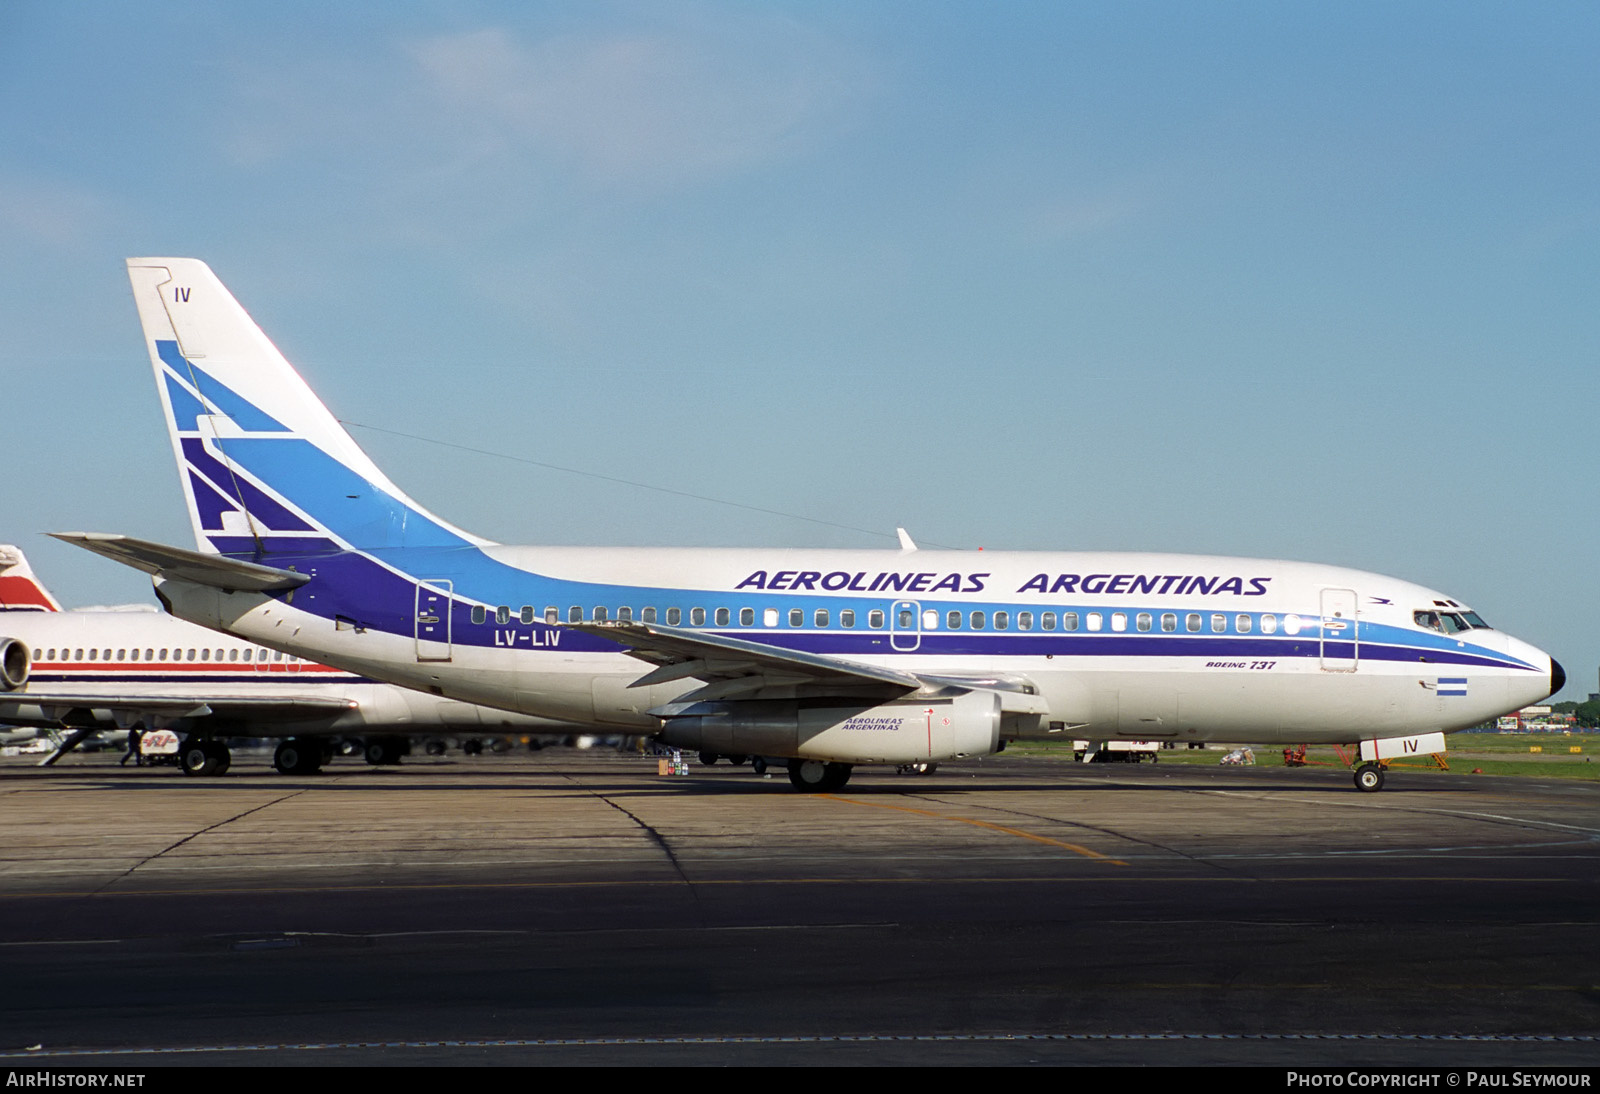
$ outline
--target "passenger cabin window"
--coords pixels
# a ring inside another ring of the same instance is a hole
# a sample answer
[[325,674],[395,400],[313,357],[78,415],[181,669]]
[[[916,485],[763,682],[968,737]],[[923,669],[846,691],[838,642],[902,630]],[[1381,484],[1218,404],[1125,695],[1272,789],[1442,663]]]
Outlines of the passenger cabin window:
[[471,623],[475,625],[483,625],[486,621],[486,610],[484,606],[480,605],[474,605],[471,609]]
[[774,628],[778,626],[779,614],[778,609],[774,608],[768,608],[763,610],[763,626],[769,628]]
[[495,619],[497,624],[502,625],[509,623],[510,619],[510,611],[509,606],[503,605],[496,608]]
[[1102,630],[1103,618],[1100,612],[1092,612],[1087,614],[1086,619],[1086,629],[1092,632],[1098,632]]
[[583,622],[582,608],[578,605],[570,605],[568,612],[568,623],[574,623]]
[[1057,616],[1055,612],[1049,611],[1041,613],[1041,629],[1047,631],[1052,631],[1056,630],[1057,622]]
[[830,614],[828,609],[817,609],[814,614],[814,625],[818,628],[827,628],[830,623]]
[[856,615],[854,609],[842,609],[839,614],[839,620],[842,628],[851,629],[856,628]]
[[691,609],[690,614],[690,621],[692,626],[703,626],[706,618],[706,613],[704,608],[696,607]]
[[1284,623],[1284,630],[1287,635],[1296,635],[1300,632],[1301,626],[1301,619],[1295,614],[1290,614],[1285,616]]
[[618,622],[632,622],[632,607],[624,606],[618,608],[617,616]]
[[1125,632],[1127,625],[1127,617],[1126,613],[1120,612],[1114,612],[1111,617],[1111,623],[1113,632]]
[[1176,631],[1177,627],[1177,618],[1175,613],[1163,613],[1161,617],[1161,630],[1168,633]]
[[804,627],[804,609],[794,608],[789,611],[789,627]]
[[955,630],[960,628],[962,624],[962,613],[959,611],[948,611],[946,621],[947,629]]
[[741,626],[753,626],[755,619],[754,608],[746,607],[740,610],[739,620]]
[[1252,616],[1240,613],[1236,617],[1235,623],[1237,632],[1243,634],[1251,633],[1252,629]]
[[1277,620],[1275,615],[1269,614],[1264,614],[1261,618],[1261,632],[1265,634],[1272,634],[1276,632],[1277,628]]
[[996,611],[993,615],[993,620],[994,630],[1002,631],[1009,629],[1009,613],[1005,611]]
[[1033,629],[1034,617],[1032,612],[1024,611],[1017,612],[1017,629],[1023,631],[1030,631]]
[[884,627],[885,615],[884,611],[880,610],[870,610],[868,620],[868,626],[872,629],[881,629]]
[[1227,627],[1227,622],[1225,614],[1219,613],[1214,613],[1211,617],[1211,629],[1213,633],[1226,633]]
[[1185,626],[1187,631],[1193,633],[1197,633],[1201,631],[1202,627],[1202,615],[1199,613],[1187,613],[1185,619]]
[[559,609],[555,606],[547,606],[544,611],[544,622],[550,625],[555,625],[559,623]]
[[900,608],[897,613],[897,627],[900,629],[911,629],[913,625],[914,612],[908,608]]
[[717,626],[728,626],[731,617],[729,608],[717,608],[715,612],[715,621]]
[[1147,632],[1151,630],[1153,623],[1152,613],[1142,612],[1137,614],[1136,619],[1136,627],[1139,632]]
[[1079,615],[1075,612],[1065,612],[1062,616],[1062,625],[1064,630],[1071,632],[1077,631],[1079,627]]
[[970,617],[972,630],[979,631],[985,629],[987,620],[985,611],[972,611]]
[[595,606],[593,610],[592,620],[596,622],[608,621],[608,609],[604,606]]
[[677,626],[681,624],[682,616],[681,609],[677,607],[670,607],[667,611],[667,625]]
[[521,607],[519,618],[521,623],[526,624],[532,624],[535,620],[535,609],[530,605],[525,605]]
[[641,622],[648,624],[655,624],[657,621],[657,609],[654,607],[644,607],[641,612]]

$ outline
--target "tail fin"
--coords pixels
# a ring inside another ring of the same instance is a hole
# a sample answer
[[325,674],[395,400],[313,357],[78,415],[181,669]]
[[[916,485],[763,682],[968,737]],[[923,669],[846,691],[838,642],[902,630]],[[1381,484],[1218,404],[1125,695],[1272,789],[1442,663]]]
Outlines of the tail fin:
[[399,490],[364,453],[203,261],[181,258],[137,258],[126,262],[199,550],[233,555],[304,554],[321,550],[459,546],[488,544],[433,516]]
[[61,606],[35,576],[19,547],[0,543],[0,611],[35,611],[58,612]]

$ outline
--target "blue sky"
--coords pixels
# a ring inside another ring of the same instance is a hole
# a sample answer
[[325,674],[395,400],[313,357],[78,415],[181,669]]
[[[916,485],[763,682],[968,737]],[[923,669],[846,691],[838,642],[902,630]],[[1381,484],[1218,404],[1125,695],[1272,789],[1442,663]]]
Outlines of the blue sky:
[[207,260],[342,419],[832,523],[788,519],[353,428],[352,433],[411,495],[460,525],[508,543],[890,546],[896,524],[928,543],[993,548],[1173,550],[1319,560],[1389,573],[1445,589],[1566,663],[1575,698],[1597,688],[1596,510],[1589,419],[1600,382],[1600,9],[1591,4],[769,3],[10,3],[0,7],[0,253],[7,257],[0,366],[6,456],[0,540],[18,542],[66,603],[148,600],[143,578],[39,535],[61,529],[121,531],[181,544],[189,536],[121,262],[126,255],[190,255]]

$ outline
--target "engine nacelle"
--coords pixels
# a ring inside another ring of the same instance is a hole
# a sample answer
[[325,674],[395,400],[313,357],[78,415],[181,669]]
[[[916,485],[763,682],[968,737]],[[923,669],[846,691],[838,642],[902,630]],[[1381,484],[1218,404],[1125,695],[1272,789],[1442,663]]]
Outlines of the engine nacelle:
[[995,693],[976,691],[934,699],[908,699],[878,704],[834,698],[697,702],[668,714],[660,739],[672,745],[697,751],[810,759],[852,764],[936,761],[993,753],[999,747],[1000,699]]
[[0,691],[10,691],[22,688],[28,680],[31,667],[31,653],[27,644],[14,638],[0,637]]

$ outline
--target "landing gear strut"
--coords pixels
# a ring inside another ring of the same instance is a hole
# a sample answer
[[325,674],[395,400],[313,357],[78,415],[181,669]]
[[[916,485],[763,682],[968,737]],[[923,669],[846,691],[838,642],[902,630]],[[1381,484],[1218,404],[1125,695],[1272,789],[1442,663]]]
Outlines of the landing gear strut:
[[793,759],[789,762],[788,769],[790,781],[795,788],[802,792],[832,792],[840,789],[848,782],[852,769],[850,764],[828,763],[822,761]]

